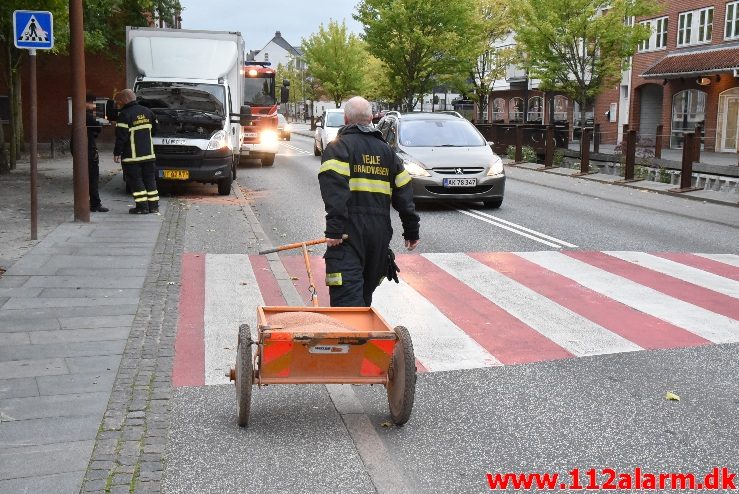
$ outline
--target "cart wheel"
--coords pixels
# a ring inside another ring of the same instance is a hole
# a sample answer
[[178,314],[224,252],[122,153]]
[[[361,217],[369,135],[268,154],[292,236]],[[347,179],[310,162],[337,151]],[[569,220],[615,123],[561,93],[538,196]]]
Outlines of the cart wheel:
[[236,376],[235,383],[236,387],[237,409],[238,425],[244,427],[248,426],[251,399],[253,378],[252,343],[250,329],[248,324],[242,324],[239,329],[237,348],[236,369]]
[[391,418],[394,424],[403,425],[409,420],[414,402],[416,381],[416,367],[413,347],[409,331],[404,326],[398,326],[393,329],[398,337],[391,360],[388,375],[387,393]]

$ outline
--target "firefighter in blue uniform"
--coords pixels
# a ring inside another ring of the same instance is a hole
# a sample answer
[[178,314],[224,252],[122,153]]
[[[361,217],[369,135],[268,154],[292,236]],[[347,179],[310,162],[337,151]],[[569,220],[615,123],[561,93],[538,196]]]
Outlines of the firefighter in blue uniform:
[[398,212],[402,223],[406,249],[413,250],[419,243],[419,217],[415,210],[411,186],[411,177],[404,168],[402,162],[371,123],[372,111],[370,103],[362,97],[353,97],[344,106],[345,126],[340,129],[336,139],[325,147],[318,177],[326,212],[326,227],[327,249],[324,256],[326,267],[326,283],[329,287],[331,306],[358,307],[371,305],[373,293],[384,277],[397,279],[394,257],[389,248],[392,232],[390,213],[391,204]]
[[121,162],[126,181],[130,185],[135,203],[135,207],[130,209],[129,213],[136,214],[159,213],[159,199],[156,181],[156,173],[155,156],[152,135],[156,130],[157,122],[156,117],[150,109],[136,103],[135,93],[129,89],[124,89],[115,95],[115,100],[120,108],[116,128],[116,137],[114,151],[114,159],[116,163]]

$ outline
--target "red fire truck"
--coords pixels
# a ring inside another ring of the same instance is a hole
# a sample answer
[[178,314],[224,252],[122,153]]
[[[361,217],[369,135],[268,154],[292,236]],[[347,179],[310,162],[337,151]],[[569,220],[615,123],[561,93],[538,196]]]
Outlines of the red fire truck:
[[[277,114],[279,105],[275,96],[275,70],[271,68],[269,62],[246,61],[244,68],[244,93],[243,104],[251,107],[251,119],[247,125],[242,125],[243,135],[241,146],[241,157],[251,159],[260,159],[263,166],[272,166],[278,149]],[[281,89],[280,100],[286,102],[288,98],[287,89],[289,82],[285,80]]]

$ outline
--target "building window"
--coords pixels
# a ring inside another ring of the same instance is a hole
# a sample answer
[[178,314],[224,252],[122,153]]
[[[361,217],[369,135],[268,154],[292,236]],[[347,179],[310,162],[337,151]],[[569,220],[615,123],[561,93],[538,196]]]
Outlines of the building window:
[[681,13],[678,20],[678,30],[677,47],[695,44],[706,43],[710,42],[712,37],[713,15],[714,7],[709,7],[693,11]]
[[492,121],[500,123],[500,122],[504,122],[505,114],[505,100],[502,98],[497,98],[493,100],[492,113]]
[[695,89],[690,89],[679,92],[673,96],[672,119],[671,147],[680,148],[682,147],[684,133],[690,132],[698,126],[703,126],[705,122],[705,112],[707,96],[705,92]]
[[641,25],[649,26],[651,34],[649,38],[639,43],[638,50],[641,52],[666,48],[667,41],[668,21],[667,17],[640,22]]
[[568,98],[562,95],[554,95],[554,121],[558,123],[567,122],[568,120],[568,106],[569,102]]
[[731,2],[726,5],[726,17],[725,38],[730,39],[739,38],[739,2]]
[[524,103],[523,99],[519,97],[515,97],[510,100],[509,109],[509,122],[518,123],[523,122],[523,109]]
[[538,96],[535,96],[529,99],[528,114],[527,122],[541,123],[543,120],[543,109],[542,98]]

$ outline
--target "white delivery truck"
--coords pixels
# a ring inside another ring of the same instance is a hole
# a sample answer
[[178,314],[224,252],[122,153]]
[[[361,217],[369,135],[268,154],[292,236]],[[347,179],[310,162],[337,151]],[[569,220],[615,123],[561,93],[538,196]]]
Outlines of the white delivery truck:
[[240,33],[191,30],[127,27],[126,60],[127,84],[136,94],[138,102],[150,108],[157,115],[158,125],[154,138],[158,181],[192,181],[217,184],[219,194],[228,195],[237,170],[242,138],[241,114],[249,115],[248,107],[242,108],[243,92],[244,42]]

